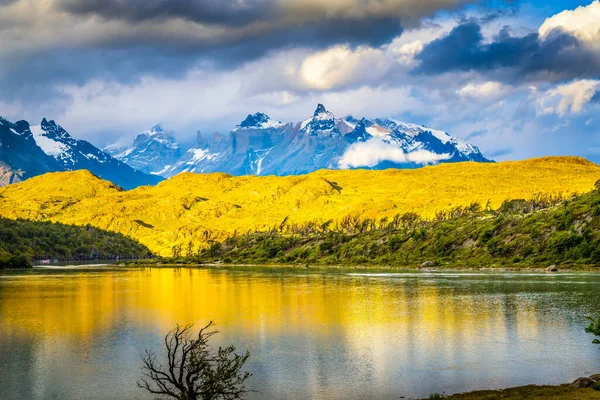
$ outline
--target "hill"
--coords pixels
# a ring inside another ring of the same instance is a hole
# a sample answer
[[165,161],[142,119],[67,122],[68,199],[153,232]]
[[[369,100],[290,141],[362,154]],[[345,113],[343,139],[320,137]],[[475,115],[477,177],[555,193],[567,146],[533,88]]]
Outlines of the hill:
[[230,263],[264,263],[330,265],[373,265],[411,267],[425,264],[459,267],[545,267],[549,265],[572,266],[600,266],[600,182],[597,190],[564,200],[550,196],[538,196],[530,200],[506,200],[498,210],[484,209],[477,203],[439,213],[431,220],[425,220],[410,212],[397,218],[369,219],[347,218],[339,223],[315,224],[293,227],[286,226],[266,232],[251,233],[229,238],[222,243],[215,243],[198,255],[185,260],[196,263],[223,261]]
[[149,250],[144,246],[118,233],[108,232],[89,226],[72,226],[50,222],[19,220],[0,218],[0,266],[8,260],[15,256],[23,255],[30,259],[83,260],[105,259],[142,257],[150,254]]
[[0,217],[48,220],[77,225],[90,224],[99,228],[122,233],[141,242],[157,254],[170,255],[174,246],[195,250],[210,241],[219,241],[231,236],[257,230],[267,230],[284,222],[289,225],[313,222],[339,221],[350,215],[376,219],[412,212],[424,218],[433,218],[437,212],[476,202],[495,210],[507,199],[528,199],[540,194],[562,197],[590,191],[600,176],[600,167],[584,159],[572,157],[551,157],[514,162],[490,163],[473,162],[445,164],[413,170],[351,170],[339,171],[321,170],[307,175],[282,177],[232,176],[220,173],[204,174],[184,173],[152,187],[141,187],[127,192],[85,171],[46,174],[0,189]]

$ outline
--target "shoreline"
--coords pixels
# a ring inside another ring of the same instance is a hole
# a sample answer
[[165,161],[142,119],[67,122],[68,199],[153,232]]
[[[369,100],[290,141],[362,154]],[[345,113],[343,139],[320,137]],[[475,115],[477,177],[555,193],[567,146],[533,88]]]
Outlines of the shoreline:
[[155,262],[133,262],[131,263],[118,263],[113,265],[130,266],[179,267],[208,268],[215,269],[257,269],[280,270],[315,271],[324,272],[330,271],[343,272],[361,271],[370,272],[446,272],[529,272],[553,274],[559,274],[562,272],[577,272],[600,273],[600,266],[593,265],[577,266],[567,266],[557,267],[557,271],[548,271],[547,267],[463,267],[455,265],[443,265],[434,267],[404,266],[345,265],[341,264],[332,265],[320,264],[308,264],[304,265],[298,264],[264,263],[227,263],[211,262],[207,263]]
[[[531,384],[503,389],[491,390],[477,390],[449,395],[442,393],[433,394],[428,398],[455,400],[476,400],[480,399],[491,400],[499,399],[508,400],[519,400],[524,398],[531,399],[553,399],[568,400],[577,399],[581,400],[594,399],[600,399],[600,389],[586,385],[576,384],[582,379],[589,379],[587,378],[580,378],[570,384],[552,385],[535,385]],[[600,376],[593,374],[590,378]],[[596,379],[596,385],[600,384]],[[426,398],[420,400],[428,400]]]

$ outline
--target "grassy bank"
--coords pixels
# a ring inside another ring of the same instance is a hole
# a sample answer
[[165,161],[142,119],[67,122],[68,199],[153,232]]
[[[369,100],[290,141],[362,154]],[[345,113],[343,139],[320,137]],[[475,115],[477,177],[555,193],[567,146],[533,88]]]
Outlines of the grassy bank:
[[502,390],[495,390],[477,391],[444,397],[436,397],[451,400],[494,400],[498,399],[509,400],[534,399],[578,400],[600,399],[600,392],[591,388],[587,388],[577,389],[573,388],[569,385],[551,386],[541,386],[530,385]]
[[197,252],[192,248],[173,248],[174,257],[162,261],[170,263],[282,264],[286,265],[385,266],[392,268],[412,268],[422,265],[452,268],[493,268],[524,269],[543,268],[554,264],[561,268],[596,269],[600,262],[600,190],[566,199],[550,196],[541,196],[528,200],[507,200],[496,210],[477,203],[436,214],[434,218],[424,219],[410,212],[394,218],[368,219],[349,216],[338,222],[310,223],[302,225],[287,225],[285,221],[266,232],[255,232],[231,237],[222,242],[212,242],[205,248]]

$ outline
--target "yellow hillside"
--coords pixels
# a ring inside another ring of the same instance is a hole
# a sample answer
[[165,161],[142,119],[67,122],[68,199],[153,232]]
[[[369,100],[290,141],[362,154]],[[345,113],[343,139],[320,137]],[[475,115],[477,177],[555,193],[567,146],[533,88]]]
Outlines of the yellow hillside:
[[47,174],[0,189],[0,216],[12,218],[45,219],[74,224],[91,224],[100,228],[120,232],[138,240],[154,251],[168,256],[173,245],[193,242],[195,247],[204,242],[208,230],[213,239],[222,239],[236,231],[240,233],[280,224],[285,217],[289,217],[288,223],[340,219],[347,215],[358,213],[365,217],[389,217],[411,211],[430,218],[438,211],[477,202],[484,204],[490,199],[492,207],[498,207],[505,199],[528,198],[540,193],[567,195],[589,191],[600,177],[600,167],[584,159],[572,157],[549,157],[539,159],[491,164],[468,163],[446,164],[414,170],[354,171],[320,171],[302,176],[278,177],[234,177],[224,174],[182,174],[154,187],[143,187],[127,192],[84,171]]

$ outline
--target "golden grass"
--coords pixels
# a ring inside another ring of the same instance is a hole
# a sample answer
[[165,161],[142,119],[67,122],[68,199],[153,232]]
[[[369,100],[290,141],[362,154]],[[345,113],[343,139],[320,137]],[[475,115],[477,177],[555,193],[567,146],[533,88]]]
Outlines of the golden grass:
[[120,232],[138,240],[156,252],[169,256],[173,244],[182,244],[185,249],[190,241],[197,247],[208,237],[219,240],[233,234],[256,229],[263,230],[279,224],[288,216],[288,223],[338,220],[351,213],[371,218],[391,217],[411,211],[429,218],[439,211],[477,202],[497,207],[506,199],[529,198],[537,194],[567,195],[589,191],[600,177],[600,167],[582,158],[570,157],[549,157],[493,164],[468,163],[446,164],[414,170],[355,171],[334,171],[324,170],[301,176],[277,177],[273,176],[261,177],[251,176],[235,177],[225,174],[181,174],[154,187],[144,187],[125,192],[85,171],[46,174],[21,183],[0,188],[0,216],[11,218],[45,219],[78,225],[91,224],[100,228]]

